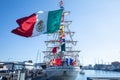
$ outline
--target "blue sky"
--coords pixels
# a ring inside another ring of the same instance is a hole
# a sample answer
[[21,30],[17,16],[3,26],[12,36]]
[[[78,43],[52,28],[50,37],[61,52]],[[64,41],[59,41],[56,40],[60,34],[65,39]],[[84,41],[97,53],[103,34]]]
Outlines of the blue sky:
[[[70,15],[65,18],[68,20],[72,20],[73,22],[70,26],[71,31],[75,31],[76,35],[75,33],[74,40],[78,41],[77,47],[81,50],[80,57],[81,60],[84,65],[98,63],[109,63],[113,61],[120,61],[120,36],[119,38],[120,32],[120,0],[70,0],[63,0],[64,4],[65,10],[70,11],[72,11]],[[59,9],[59,8],[58,4],[59,0],[12,0],[0,0],[0,11],[1,9],[0,16],[1,16],[0,23],[1,27],[0,28],[1,35],[0,33],[0,60],[3,61],[21,61],[28,60],[32,59],[35,63],[38,50],[42,55],[41,51],[45,50],[45,46],[44,41],[46,40],[46,36],[45,35],[41,35],[36,37],[30,38],[25,38],[11,33],[11,29],[12,30],[19,26],[16,22],[17,19],[31,14],[40,10],[46,11]]]

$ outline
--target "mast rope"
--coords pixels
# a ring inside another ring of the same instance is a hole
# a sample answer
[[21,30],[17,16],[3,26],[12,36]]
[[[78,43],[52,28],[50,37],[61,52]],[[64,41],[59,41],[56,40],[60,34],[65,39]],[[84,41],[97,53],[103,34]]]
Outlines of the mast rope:
[[70,32],[71,32],[68,26],[69,25],[66,26],[69,32],[70,37],[72,41],[72,44],[75,45],[75,42],[74,44],[72,36]]

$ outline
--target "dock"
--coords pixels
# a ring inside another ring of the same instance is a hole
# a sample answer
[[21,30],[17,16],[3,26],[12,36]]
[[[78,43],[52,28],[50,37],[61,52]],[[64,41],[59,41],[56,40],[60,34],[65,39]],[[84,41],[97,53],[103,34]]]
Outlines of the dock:
[[40,78],[45,77],[45,73],[41,71],[39,73],[37,72],[33,73],[29,72],[30,73],[23,71],[25,72],[18,71],[14,73],[0,73],[0,80],[38,80]]
[[120,77],[87,77],[87,80],[120,80]]

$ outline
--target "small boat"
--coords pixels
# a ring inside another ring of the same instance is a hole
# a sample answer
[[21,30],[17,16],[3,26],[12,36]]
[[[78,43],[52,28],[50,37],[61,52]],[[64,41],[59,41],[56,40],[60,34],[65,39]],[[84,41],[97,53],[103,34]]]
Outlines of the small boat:
[[81,75],[84,75],[85,73],[82,69],[80,72]]

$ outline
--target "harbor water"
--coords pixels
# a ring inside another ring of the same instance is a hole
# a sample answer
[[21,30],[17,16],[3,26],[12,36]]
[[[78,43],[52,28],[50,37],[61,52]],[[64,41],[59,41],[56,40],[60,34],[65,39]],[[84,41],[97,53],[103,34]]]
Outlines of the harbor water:
[[113,77],[120,77],[120,72],[107,71],[97,70],[85,70],[85,75],[77,75],[79,76],[75,79],[78,80],[87,80],[88,77],[97,77],[95,78],[99,77],[103,78],[108,77],[106,78]]
[[[120,77],[120,72],[107,71],[95,70],[84,70],[85,74],[84,75],[82,74],[78,74],[78,75],[75,80],[87,80],[88,77],[104,77],[102,78],[107,77]],[[39,79],[37,80],[46,80],[43,78]],[[57,80],[57,79],[56,78],[56,80]]]

